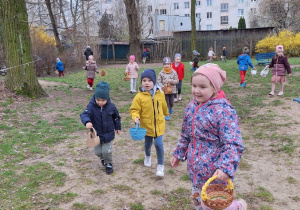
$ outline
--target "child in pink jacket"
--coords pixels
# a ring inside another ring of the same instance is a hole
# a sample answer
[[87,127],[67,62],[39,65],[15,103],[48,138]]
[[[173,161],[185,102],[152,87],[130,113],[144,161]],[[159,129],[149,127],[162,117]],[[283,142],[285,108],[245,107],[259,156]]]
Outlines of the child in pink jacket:
[[[177,167],[180,161],[187,161],[187,168],[192,184],[192,192],[195,209],[212,210],[202,203],[200,195],[203,186],[210,177],[217,176],[218,181],[215,182],[225,184],[228,179],[233,179],[239,164],[243,150],[244,150],[237,114],[229,101],[221,96],[219,91],[226,79],[226,72],[221,69],[218,65],[210,63],[199,67],[193,74],[191,79],[192,85],[192,94],[194,98],[186,107],[181,132],[181,137],[173,154],[171,161],[172,167]],[[247,205],[245,201],[241,199],[232,203],[226,210],[242,210],[246,209]]]
[[136,93],[136,80],[138,77],[138,73],[139,69],[140,69],[138,65],[135,61],[135,56],[133,55],[130,56],[129,64],[127,65],[125,73],[129,73],[130,79],[131,77],[130,84],[130,93]]

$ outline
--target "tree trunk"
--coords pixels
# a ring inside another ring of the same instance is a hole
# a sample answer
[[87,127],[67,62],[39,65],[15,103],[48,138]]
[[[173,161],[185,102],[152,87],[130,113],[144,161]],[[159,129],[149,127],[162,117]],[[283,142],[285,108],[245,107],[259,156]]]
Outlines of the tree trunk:
[[138,13],[137,6],[135,0],[124,0],[124,5],[125,3],[127,17],[128,21],[129,29],[129,41],[130,51],[130,55],[135,55],[137,62],[140,62],[141,58],[140,38],[140,28],[138,22],[137,24],[138,18]]
[[63,49],[63,45],[62,45],[60,40],[59,35],[57,28],[56,20],[55,19],[52,11],[51,4],[50,0],[45,0],[47,7],[51,22],[52,26],[53,33],[55,38],[57,48],[59,52],[59,55],[62,55],[64,50]]
[[0,0],[0,21],[3,28],[3,38],[5,49],[5,53],[7,56],[7,67],[12,69],[8,69],[7,75],[5,81],[5,86],[9,89],[18,94],[25,95],[34,98],[45,96],[47,95],[38,82],[35,71],[34,67],[34,63],[32,59],[31,52],[31,43],[28,22],[27,10],[25,0]]
[[68,29],[68,26],[67,21],[65,17],[65,14],[63,8],[63,1],[61,0],[59,0],[59,4],[60,12],[61,13],[64,24],[65,29]]
[[[191,0],[191,30],[192,28],[191,33],[191,51],[196,50],[196,29],[195,14],[196,4],[196,0]],[[191,57],[193,60],[193,52],[191,52]]]

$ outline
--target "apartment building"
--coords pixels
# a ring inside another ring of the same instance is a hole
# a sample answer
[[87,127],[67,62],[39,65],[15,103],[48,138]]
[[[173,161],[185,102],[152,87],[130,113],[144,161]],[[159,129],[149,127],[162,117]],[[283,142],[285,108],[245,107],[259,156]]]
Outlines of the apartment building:
[[[139,0],[138,9],[140,13],[140,21],[142,38],[153,38],[165,36],[172,36],[173,31],[187,31],[191,30],[190,12],[191,8],[191,0]],[[250,25],[250,14],[255,14],[259,4],[258,0],[196,0],[196,30],[216,30],[229,29],[230,27],[237,28],[240,17],[244,17],[248,28]],[[123,0],[86,0],[83,1],[88,12],[91,16],[88,31],[90,36],[98,36],[99,27],[97,23],[105,12],[108,16],[112,24],[118,25],[124,27],[124,31],[128,30],[126,22],[127,17],[125,7]],[[36,25],[42,24],[45,20],[48,22],[47,18],[41,18],[41,15],[34,15],[37,14],[48,14],[44,11],[45,7],[41,7],[36,5],[31,8],[29,20],[38,24]],[[41,0],[37,0],[39,5]],[[119,21],[123,19],[123,23]]]

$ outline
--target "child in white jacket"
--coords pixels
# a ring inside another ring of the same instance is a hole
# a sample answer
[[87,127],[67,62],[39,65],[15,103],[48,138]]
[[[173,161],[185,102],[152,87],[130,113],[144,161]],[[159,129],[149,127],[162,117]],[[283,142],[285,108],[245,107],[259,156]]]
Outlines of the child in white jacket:
[[208,55],[209,59],[208,62],[211,62],[213,58],[213,56],[216,54],[213,52],[213,48],[211,46],[209,49]]

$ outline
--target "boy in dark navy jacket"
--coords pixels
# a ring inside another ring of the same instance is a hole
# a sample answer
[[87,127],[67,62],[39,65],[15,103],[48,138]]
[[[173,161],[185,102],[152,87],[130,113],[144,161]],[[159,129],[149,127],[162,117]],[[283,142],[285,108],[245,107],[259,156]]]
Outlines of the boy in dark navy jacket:
[[105,82],[100,82],[96,85],[95,94],[91,99],[85,110],[80,115],[82,123],[89,129],[94,128],[100,138],[100,144],[94,147],[94,154],[100,158],[102,165],[106,167],[106,174],[113,174],[112,155],[112,141],[115,137],[115,131],[118,135],[121,130],[121,118],[117,109],[115,105],[110,101],[109,94],[109,84]]

